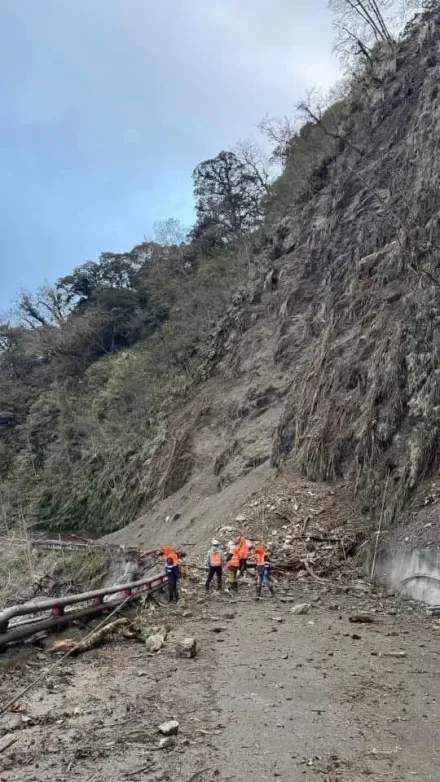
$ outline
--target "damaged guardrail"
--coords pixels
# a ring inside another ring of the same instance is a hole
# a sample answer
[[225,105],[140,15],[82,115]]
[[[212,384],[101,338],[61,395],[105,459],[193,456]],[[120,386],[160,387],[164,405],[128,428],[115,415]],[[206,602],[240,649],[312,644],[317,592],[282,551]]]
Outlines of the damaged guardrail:
[[[26,639],[43,630],[55,629],[67,625],[74,620],[92,616],[114,608],[119,604],[126,602],[127,598],[138,598],[145,594],[149,595],[164,588],[167,582],[167,575],[148,576],[141,580],[94,590],[87,592],[39,601],[25,603],[21,605],[12,606],[0,612],[0,652],[9,643]],[[47,611],[51,612],[48,618],[35,618],[9,627],[10,620],[23,616],[34,616]],[[71,610],[66,612],[65,609],[74,604],[92,603],[76,611]],[[105,601],[105,597],[122,593],[122,597],[112,600]]]

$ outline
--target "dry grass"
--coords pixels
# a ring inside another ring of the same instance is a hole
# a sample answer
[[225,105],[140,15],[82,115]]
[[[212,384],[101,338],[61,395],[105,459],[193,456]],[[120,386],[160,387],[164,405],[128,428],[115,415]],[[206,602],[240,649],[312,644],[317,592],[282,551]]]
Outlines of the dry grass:
[[0,607],[14,603],[19,603],[34,598],[83,591],[101,584],[108,570],[110,562],[109,557],[94,552],[45,550],[33,548],[27,531],[15,529],[13,533],[0,535],[1,552],[0,559]]

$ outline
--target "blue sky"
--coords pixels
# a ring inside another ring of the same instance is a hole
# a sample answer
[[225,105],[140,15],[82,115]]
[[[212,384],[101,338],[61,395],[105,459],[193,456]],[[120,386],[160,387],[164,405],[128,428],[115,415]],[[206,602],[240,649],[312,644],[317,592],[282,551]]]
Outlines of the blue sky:
[[6,308],[18,293],[56,279],[84,261],[97,258],[101,250],[125,251],[151,234],[154,221],[174,216],[188,226],[192,220],[191,172],[197,163],[242,139],[257,135],[255,128],[265,113],[276,115],[290,114],[296,102],[313,86],[329,87],[337,78],[337,65],[331,51],[332,31],[325,0],[89,0],[0,0],[0,220],[1,308]]

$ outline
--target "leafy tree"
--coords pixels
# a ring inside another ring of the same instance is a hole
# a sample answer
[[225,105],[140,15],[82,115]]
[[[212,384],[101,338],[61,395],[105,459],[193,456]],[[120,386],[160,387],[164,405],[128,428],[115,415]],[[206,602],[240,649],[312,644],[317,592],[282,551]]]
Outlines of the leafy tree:
[[193,172],[194,192],[196,199],[197,220],[193,237],[202,230],[207,228],[211,231],[218,231],[224,243],[252,232],[261,221],[263,213],[262,201],[268,191],[258,171],[233,151],[221,151],[217,157],[200,163]]
[[77,306],[83,306],[92,300],[97,291],[106,288],[116,288],[133,289],[136,283],[136,279],[142,264],[135,254],[131,253],[124,254],[105,252],[101,254],[99,263],[89,261],[76,268],[71,274],[60,279],[57,284],[57,290],[64,294],[68,303]]

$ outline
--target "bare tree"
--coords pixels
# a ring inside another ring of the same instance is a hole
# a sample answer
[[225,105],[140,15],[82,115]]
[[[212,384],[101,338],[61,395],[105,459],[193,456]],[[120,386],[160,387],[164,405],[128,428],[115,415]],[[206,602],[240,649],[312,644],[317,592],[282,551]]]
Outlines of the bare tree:
[[153,225],[154,238],[156,242],[163,246],[179,246],[185,243],[188,231],[176,218],[171,217],[161,221],[156,221]]
[[34,293],[23,292],[18,299],[16,310],[16,315],[21,323],[31,328],[36,328],[50,326],[59,326],[64,323],[70,311],[70,309],[62,292],[51,286],[43,286]]
[[328,6],[334,17],[334,26],[337,32],[335,48],[344,63],[352,62],[354,56],[363,55],[366,59],[371,60],[374,46],[381,43],[389,47],[394,47],[394,38],[391,32],[392,17],[396,9],[396,0],[329,0]]
[[272,165],[269,157],[257,143],[249,139],[238,142],[233,150],[239,161],[241,161],[248,170],[255,177],[255,181],[260,185],[262,193],[269,193],[270,189],[270,183],[272,176]]
[[342,99],[336,102],[323,98],[316,90],[312,90],[307,93],[306,98],[297,105],[297,111],[301,119],[306,122],[310,122],[318,125],[327,136],[333,139],[349,146],[357,152],[361,154],[361,149],[351,142],[343,128],[343,118],[344,112],[340,110],[343,105]]
[[297,131],[294,120],[291,117],[285,116],[281,118],[273,118],[266,114],[257,127],[263,133],[273,146],[271,160],[285,164],[292,151],[292,143]]

